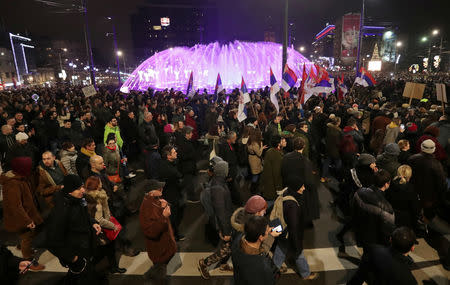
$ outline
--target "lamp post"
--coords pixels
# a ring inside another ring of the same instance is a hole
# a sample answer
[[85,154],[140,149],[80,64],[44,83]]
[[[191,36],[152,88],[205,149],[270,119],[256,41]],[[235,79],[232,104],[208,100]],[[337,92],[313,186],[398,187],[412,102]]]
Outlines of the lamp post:
[[362,42],[362,37],[364,21],[365,2],[365,0],[362,0],[362,6],[360,20],[360,25],[358,41],[357,54],[356,68],[356,72],[360,71],[359,70],[360,62],[360,57]]
[[85,38],[86,46],[88,53],[88,57],[90,69],[90,73],[91,81],[93,86],[96,87],[95,75],[92,48],[88,23],[87,4],[87,0],[81,0],[81,3],[84,11],[84,16],[85,24],[84,22],[85,32]]
[[289,32],[288,31],[288,20],[289,4],[289,0],[285,0],[284,19],[284,25],[283,38],[282,57],[282,68],[281,70],[283,75],[283,71],[285,66],[287,62],[287,54],[288,36]]
[[120,50],[118,51],[117,52],[117,56],[122,57],[124,65],[124,70],[125,74],[127,72],[126,65],[125,56],[121,50]]
[[122,53],[122,52],[118,50],[117,39],[116,31],[114,21],[112,17],[110,16],[106,18],[109,20],[111,20],[113,32],[114,45],[114,49],[116,58],[117,69],[118,81],[118,85],[120,89],[121,84],[120,67],[120,63],[119,58]]

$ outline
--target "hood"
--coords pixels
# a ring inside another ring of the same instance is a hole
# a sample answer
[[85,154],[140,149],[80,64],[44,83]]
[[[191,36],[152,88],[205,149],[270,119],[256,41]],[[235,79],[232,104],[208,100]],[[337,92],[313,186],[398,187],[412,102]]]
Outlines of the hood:
[[231,218],[231,224],[234,229],[239,232],[244,232],[245,218],[245,211],[243,207],[239,207],[241,208],[236,209],[232,215]]
[[107,200],[108,198],[108,197],[105,191],[102,189],[103,190],[98,190],[88,191],[87,190],[86,195],[91,197],[95,199],[96,200]]
[[65,150],[61,150],[60,156],[62,157],[65,156],[73,156],[77,155],[77,151],[76,150],[72,151]]
[[350,132],[354,130],[351,126],[345,126],[343,130],[343,132]]
[[389,129],[393,129],[398,127],[398,125],[393,122],[392,122],[386,127]]
[[331,123],[327,123],[327,127],[335,129],[340,131],[341,129],[341,128]]

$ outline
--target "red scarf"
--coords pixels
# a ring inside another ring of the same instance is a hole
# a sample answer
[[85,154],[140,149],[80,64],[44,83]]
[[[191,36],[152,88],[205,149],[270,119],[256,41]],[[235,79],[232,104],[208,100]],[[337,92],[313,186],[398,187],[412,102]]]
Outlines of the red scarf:
[[114,145],[114,148],[110,148],[109,146],[105,146],[110,150],[115,151],[116,149],[116,145]]

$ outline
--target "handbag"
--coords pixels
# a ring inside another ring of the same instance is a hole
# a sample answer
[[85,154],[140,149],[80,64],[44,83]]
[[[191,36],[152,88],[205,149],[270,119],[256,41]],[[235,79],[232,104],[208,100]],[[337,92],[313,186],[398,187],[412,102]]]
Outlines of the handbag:
[[121,183],[121,179],[119,173],[120,166],[120,162],[119,160],[117,168],[118,170],[116,174],[114,175],[108,175],[108,179],[112,182],[117,184],[120,183]]
[[107,229],[103,229],[103,231],[108,239],[111,241],[115,240],[122,229],[122,227],[120,223],[112,216],[111,215],[110,220],[116,227],[117,228],[116,232],[115,230]]

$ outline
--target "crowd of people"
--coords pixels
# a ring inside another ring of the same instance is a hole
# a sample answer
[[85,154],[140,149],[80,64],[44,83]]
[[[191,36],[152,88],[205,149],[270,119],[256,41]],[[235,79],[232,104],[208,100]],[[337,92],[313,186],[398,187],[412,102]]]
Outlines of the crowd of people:
[[[444,235],[449,233],[450,201],[447,179],[450,163],[450,110],[437,105],[431,87],[425,90],[426,100],[409,105],[401,96],[405,81],[384,78],[375,88],[355,87],[342,101],[334,94],[312,97],[303,105],[295,98],[281,98],[279,114],[269,98],[269,88],[252,91],[246,121],[238,121],[239,90],[214,95],[200,94],[187,98],[180,92],[172,90],[121,93],[100,87],[96,96],[85,97],[79,87],[28,88],[0,92],[0,146],[3,223],[4,229],[18,236],[22,259],[14,258],[2,243],[0,271],[2,280],[15,281],[19,272],[45,270],[35,257],[37,248],[48,249],[68,270],[64,284],[92,284],[93,280],[106,283],[110,274],[127,272],[118,266],[120,255],[135,256],[138,252],[127,237],[127,221],[138,215],[148,254],[153,266],[144,276],[164,283],[168,263],[178,250],[177,244],[185,239],[180,228],[187,202],[200,202],[208,219],[206,227],[209,241],[218,247],[213,254],[198,261],[198,271],[207,280],[213,266],[234,272],[235,284],[275,284],[291,259],[294,271],[305,280],[317,279],[319,273],[311,271],[303,251],[304,231],[320,218],[318,189],[322,183],[332,191],[334,199],[330,206],[340,214],[343,227],[335,237],[343,244],[346,233],[354,232],[357,244],[364,249],[359,269],[347,284],[417,284],[409,268],[413,262],[407,254],[414,249],[417,236],[424,237],[437,249],[447,270],[450,263],[450,249]],[[135,191],[136,175],[142,170],[145,179],[140,191]],[[206,172],[209,178],[207,183],[199,183],[199,175]],[[108,266],[99,269],[100,261],[107,259]],[[251,198],[244,194],[248,189]]]

